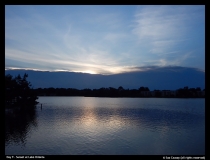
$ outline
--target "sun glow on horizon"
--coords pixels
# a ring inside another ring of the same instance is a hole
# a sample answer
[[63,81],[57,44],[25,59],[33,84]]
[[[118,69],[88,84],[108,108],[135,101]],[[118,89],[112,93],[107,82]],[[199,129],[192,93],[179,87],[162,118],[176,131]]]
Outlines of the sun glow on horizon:
[[75,72],[83,73],[94,74],[98,74],[98,73],[92,70],[86,70],[82,71],[72,71]]

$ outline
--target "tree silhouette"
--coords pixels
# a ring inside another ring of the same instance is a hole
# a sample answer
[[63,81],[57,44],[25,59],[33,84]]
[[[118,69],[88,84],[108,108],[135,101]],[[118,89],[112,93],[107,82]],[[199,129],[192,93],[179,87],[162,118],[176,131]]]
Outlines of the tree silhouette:
[[19,75],[14,78],[10,75],[5,75],[5,107],[8,108],[19,109],[24,110],[28,110],[33,108],[38,102],[36,101],[38,98],[35,93],[33,89],[29,88],[31,87],[31,83],[27,81],[28,74],[27,76],[26,72],[22,78],[21,77],[20,75]]
[[150,91],[148,87],[143,87],[143,86],[139,88],[139,91]]
[[200,87],[194,88],[189,88],[187,87],[181,88],[175,91],[165,90],[156,90],[156,89],[152,91],[147,87],[141,87],[138,89],[125,89],[121,86],[117,87],[119,88],[108,87],[110,88],[104,88],[104,87],[97,89],[88,89],[88,88],[80,90],[79,89],[67,88],[52,88],[54,87],[46,88],[40,88],[34,89],[34,93],[35,91],[38,96],[77,96],[96,97],[163,97],[167,98],[171,97],[178,98],[187,98],[191,97],[192,98],[201,97],[205,97],[205,89],[201,91]]

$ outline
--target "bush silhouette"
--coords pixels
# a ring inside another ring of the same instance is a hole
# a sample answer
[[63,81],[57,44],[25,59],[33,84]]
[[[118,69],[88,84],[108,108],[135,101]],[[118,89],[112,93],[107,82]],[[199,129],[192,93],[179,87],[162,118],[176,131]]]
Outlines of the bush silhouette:
[[9,75],[5,75],[5,107],[8,108],[16,109],[21,110],[29,110],[33,108],[38,102],[36,101],[38,98],[33,89],[29,88],[31,87],[31,83],[27,81],[27,79],[28,75],[26,74],[22,75],[24,76],[22,77],[19,75],[13,78],[12,76],[8,74]]

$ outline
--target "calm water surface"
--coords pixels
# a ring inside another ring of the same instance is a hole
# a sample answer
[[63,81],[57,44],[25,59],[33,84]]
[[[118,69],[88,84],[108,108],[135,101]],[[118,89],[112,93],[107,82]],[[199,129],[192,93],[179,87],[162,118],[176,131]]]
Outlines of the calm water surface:
[[14,122],[7,120],[5,124],[5,155],[64,155],[99,154],[120,155],[124,154],[151,155],[205,155],[205,99],[150,98],[105,98],[83,97],[39,97],[38,101],[43,104],[43,109],[38,105],[35,113],[29,116],[23,116]]

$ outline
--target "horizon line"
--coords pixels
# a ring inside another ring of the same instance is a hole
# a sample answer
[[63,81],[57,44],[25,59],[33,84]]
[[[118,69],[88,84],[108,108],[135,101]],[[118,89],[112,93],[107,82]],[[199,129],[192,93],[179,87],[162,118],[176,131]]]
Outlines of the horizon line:
[[152,65],[148,66],[134,67],[133,68],[137,69],[132,71],[127,71],[116,73],[97,73],[93,71],[92,70],[92,74],[90,70],[89,72],[87,71],[74,71],[62,69],[49,70],[45,69],[28,68],[9,67],[5,67],[5,71],[8,70],[23,70],[30,71],[47,72],[64,72],[75,73],[79,73],[95,75],[112,75],[128,73],[140,72],[144,72],[146,71],[158,69],[165,68],[174,68],[172,67],[185,68],[195,69],[197,70],[205,73],[205,69],[202,69],[193,67],[179,66],[175,65],[159,66]]

